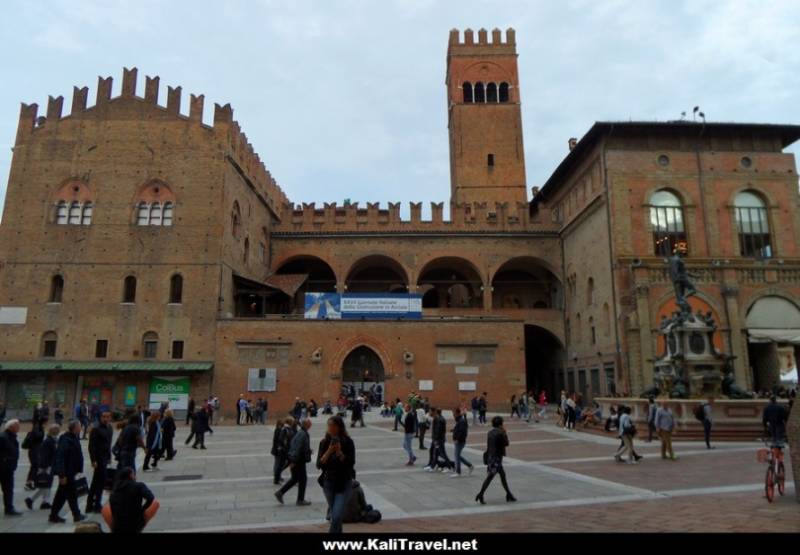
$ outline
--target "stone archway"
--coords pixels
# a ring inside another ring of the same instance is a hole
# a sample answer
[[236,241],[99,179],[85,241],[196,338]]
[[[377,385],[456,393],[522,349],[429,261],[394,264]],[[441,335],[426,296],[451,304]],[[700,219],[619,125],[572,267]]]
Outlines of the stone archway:
[[382,359],[376,351],[365,345],[359,345],[351,350],[344,358],[341,364],[342,389],[350,396],[363,393],[368,396],[372,404],[379,404],[384,400],[385,390],[386,370]]

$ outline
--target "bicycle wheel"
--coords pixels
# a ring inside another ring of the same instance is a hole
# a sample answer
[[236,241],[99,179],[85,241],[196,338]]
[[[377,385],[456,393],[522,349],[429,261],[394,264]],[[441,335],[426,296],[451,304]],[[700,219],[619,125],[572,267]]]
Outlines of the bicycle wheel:
[[765,483],[765,492],[768,502],[772,503],[774,498],[775,480],[774,481],[775,474],[774,469],[772,465],[770,465],[767,470],[766,474]]
[[785,470],[783,462],[779,462],[777,472],[776,479],[778,491],[781,496],[783,496],[785,492]]

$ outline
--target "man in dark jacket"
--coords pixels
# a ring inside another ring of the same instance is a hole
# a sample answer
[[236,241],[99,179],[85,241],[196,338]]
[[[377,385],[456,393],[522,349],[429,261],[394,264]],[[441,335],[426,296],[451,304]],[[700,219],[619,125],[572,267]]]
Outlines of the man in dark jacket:
[[100,513],[102,508],[102,497],[106,474],[106,470],[111,460],[111,450],[113,431],[111,424],[111,413],[107,411],[101,414],[99,425],[92,428],[89,438],[88,450],[93,471],[92,479],[86,503],[86,513]]
[[114,533],[140,533],[146,525],[155,515],[159,508],[159,503],[149,488],[143,483],[135,481],[135,474],[133,468],[125,467],[118,471],[109,502],[103,509],[103,516],[106,522]]
[[139,425],[139,417],[133,414],[129,419],[127,424],[118,437],[115,455],[119,463],[118,468],[126,467],[135,468],[135,464],[136,452],[138,448],[145,448],[144,440]]
[[460,408],[454,409],[455,425],[452,432],[455,450],[454,458],[455,464],[455,473],[451,476],[456,477],[461,475],[461,463],[465,464],[469,469],[469,474],[473,474],[474,466],[463,457],[462,453],[466,443],[468,432],[467,416],[461,412]]
[[53,474],[58,477],[58,486],[49,517],[50,523],[62,523],[66,521],[58,515],[66,502],[68,503],[73,516],[73,520],[77,523],[86,519],[86,515],[82,514],[79,509],[75,484],[76,475],[82,474],[84,461],[79,435],[81,430],[81,423],[72,419],[68,424],[67,431],[59,437],[53,469]]
[[205,450],[204,438],[206,431],[213,434],[213,430],[210,428],[209,421],[209,416],[205,408],[199,408],[195,414],[194,427],[193,431],[195,435],[195,440],[192,446],[193,449],[197,449],[199,444],[199,448]]
[[275,494],[279,502],[283,505],[283,497],[289,489],[295,485],[298,485],[298,494],[296,504],[299,506],[306,506],[312,504],[304,498],[307,482],[307,474],[306,465],[311,459],[311,454],[310,441],[308,431],[311,426],[311,419],[306,419],[301,422],[299,430],[292,437],[287,456],[289,461],[291,475],[290,480],[285,483]]
[[412,448],[413,440],[417,431],[417,423],[416,412],[410,403],[405,405],[405,414],[403,418],[404,438],[403,447],[409,457],[406,465],[410,466],[414,464],[417,458],[414,454]]
[[20,427],[19,421],[15,419],[11,419],[5,425],[5,429],[0,435],[0,485],[2,490],[4,505],[4,512],[6,516],[18,516],[22,514],[14,509],[13,499],[14,483],[13,485],[14,472],[16,471],[19,457],[19,445],[17,437]]
[[436,408],[432,424],[432,446],[435,446],[435,455],[433,459],[433,470],[437,465],[444,473],[454,468],[454,464],[449,458],[446,452],[445,444],[446,438],[446,421],[442,414],[441,409]]
[[83,432],[82,439],[86,439],[86,434],[88,430],[89,424],[89,408],[86,399],[82,399],[78,405],[75,410],[75,416],[81,424]]
[[351,418],[351,427],[355,427],[356,423],[359,422],[361,427],[365,426],[363,418],[363,403],[361,397],[356,397],[353,402]]
[[188,402],[186,417],[186,425],[189,425],[191,421],[193,414],[195,410],[195,402],[193,398],[190,398]]

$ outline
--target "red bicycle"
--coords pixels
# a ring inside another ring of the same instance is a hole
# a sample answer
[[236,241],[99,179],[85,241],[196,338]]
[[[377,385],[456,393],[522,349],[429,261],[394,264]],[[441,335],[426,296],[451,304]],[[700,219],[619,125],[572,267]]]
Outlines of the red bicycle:
[[765,491],[768,502],[773,503],[776,485],[779,495],[783,496],[785,491],[785,469],[783,459],[783,445],[770,439],[764,439],[766,448],[759,449],[757,453],[758,461],[768,465],[765,480]]

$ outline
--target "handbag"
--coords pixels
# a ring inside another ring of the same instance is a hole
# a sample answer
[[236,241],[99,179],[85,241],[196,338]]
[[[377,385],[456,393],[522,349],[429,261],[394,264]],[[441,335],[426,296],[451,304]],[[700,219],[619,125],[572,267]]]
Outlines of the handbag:
[[73,484],[75,489],[76,495],[79,497],[88,495],[89,489],[87,478],[84,476],[75,479]]
[[50,469],[40,469],[37,473],[35,477],[34,483],[37,488],[44,489],[48,489],[52,487],[53,478],[49,470]]
[[106,467],[105,469],[104,484],[103,489],[108,491],[112,490],[117,470],[117,467]]

